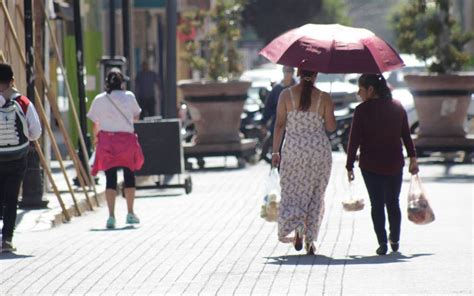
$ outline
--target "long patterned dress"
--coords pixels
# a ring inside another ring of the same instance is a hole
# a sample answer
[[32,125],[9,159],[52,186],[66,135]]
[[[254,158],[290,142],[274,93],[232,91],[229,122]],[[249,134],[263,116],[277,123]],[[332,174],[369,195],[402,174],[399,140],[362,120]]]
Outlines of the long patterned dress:
[[279,240],[286,243],[293,242],[294,238],[289,236],[300,225],[304,227],[305,242],[311,242],[317,239],[324,213],[324,196],[330,175],[332,163],[331,148],[329,140],[325,132],[324,120],[319,113],[321,96],[317,99],[316,112],[296,110],[292,90],[290,89],[291,98],[293,109],[287,113],[287,119],[285,140],[283,146],[280,168],[281,183],[282,191],[278,222],[278,232]]

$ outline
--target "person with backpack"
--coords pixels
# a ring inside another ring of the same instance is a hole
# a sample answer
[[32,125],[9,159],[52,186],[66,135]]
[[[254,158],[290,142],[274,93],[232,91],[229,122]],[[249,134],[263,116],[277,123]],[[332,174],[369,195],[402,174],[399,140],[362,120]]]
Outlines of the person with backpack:
[[13,86],[14,80],[13,70],[9,64],[0,63],[0,211],[3,217],[2,239],[1,252],[14,252],[16,249],[12,243],[17,211],[18,200],[20,188],[27,166],[27,156],[30,144],[29,142],[37,140],[40,136],[42,131],[38,115],[33,105],[26,96],[21,95]]

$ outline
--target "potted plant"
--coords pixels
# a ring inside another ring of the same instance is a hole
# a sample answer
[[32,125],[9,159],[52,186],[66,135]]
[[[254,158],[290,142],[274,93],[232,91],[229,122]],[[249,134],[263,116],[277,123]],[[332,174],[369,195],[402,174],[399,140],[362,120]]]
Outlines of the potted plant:
[[243,6],[240,0],[217,0],[210,12],[199,10],[191,11],[183,14],[181,23],[178,29],[184,41],[185,53],[182,57],[192,70],[195,76],[204,77],[199,79],[180,81],[178,85],[188,106],[197,133],[194,140],[195,147],[186,149],[190,151],[198,151],[209,154],[243,149],[242,145],[252,145],[241,140],[240,131],[240,120],[250,82],[238,80],[241,71],[240,66],[240,59],[237,48],[240,37],[240,27],[241,13]]
[[402,52],[412,53],[421,59],[427,61],[429,73],[424,73],[416,75],[406,75],[405,79],[414,97],[415,105],[419,120],[419,130],[416,138],[416,145],[438,147],[442,146],[446,148],[466,145],[470,145],[465,137],[464,124],[466,117],[471,95],[474,90],[474,73],[460,72],[469,61],[470,57],[468,53],[463,52],[464,45],[474,38],[473,32],[462,33],[459,25],[450,13],[451,0],[439,0],[433,1],[417,0],[407,3],[396,13],[392,19],[397,37],[397,45]]

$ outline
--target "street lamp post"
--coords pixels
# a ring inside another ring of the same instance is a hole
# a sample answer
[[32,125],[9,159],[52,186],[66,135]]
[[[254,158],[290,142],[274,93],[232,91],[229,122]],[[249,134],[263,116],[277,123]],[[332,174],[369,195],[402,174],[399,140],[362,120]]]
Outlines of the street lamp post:
[[[123,38],[123,50],[124,56],[128,64],[125,68],[124,75],[131,77],[131,71],[132,67],[130,49],[130,38],[131,40],[130,31],[131,24],[130,19],[130,0],[122,0],[122,16]],[[127,89],[130,89],[131,81],[127,81]]]
[[166,18],[167,22],[166,63],[166,91],[164,117],[167,118],[177,118],[176,93],[176,40],[177,18],[177,5],[176,1],[172,0],[170,1],[166,1]]
[[[86,104],[86,99],[84,79],[84,58],[83,43],[82,26],[80,6],[80,0],[73,0],[74,26],[74,30],[76,50],[77,80],[78,89],[79,111],[79,115],[80,129],[83,137],[85,141],[86,149],[86,153],[91,154],[91,143],[90,136],[87,131]],[[89,167],[84,158],[84,154],[82,150],[82,146],[79,140],[79,157],[82,164],[84,168],[88,169]],[[74,182],[77,185],[77,176]]]
[[[21,208],[45,208],[49,202],[43,199],[43,180],[42,171],[39,164],[39,158],[33,145],[31,143],[28,155],[28,163],[22,186],[22,199],[18,206]],[[34,53],[33,30],[32,0],[25,0],[24,3],[25,40],[26,60],[27,95],[34,105],[35,102],[35,88]]]
[[109,3],[109,28],[110,32],[109,36],[110,54],[110,58],[112,58],[113,59],[116,53],[115,52],[115,47],[116,43],[115,38],[115,0],[110,0]]

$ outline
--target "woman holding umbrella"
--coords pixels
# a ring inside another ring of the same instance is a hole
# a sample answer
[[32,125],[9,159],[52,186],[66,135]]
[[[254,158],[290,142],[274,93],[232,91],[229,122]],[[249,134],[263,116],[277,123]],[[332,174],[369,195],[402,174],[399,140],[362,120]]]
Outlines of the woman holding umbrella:
[[[331,146],[324,130],[334,131],[336,127],[333,104],[329,95],[314,87],[317,72],[300,69],[298,73],[300,77],[300,83],[285,90],[281,94],[278,104],[274,135],[273,147],[280,147],[282,140],[283,133],[286,132],[281,158],[279,153],[272,153],[272,166],[280,166],[282,192],[278,222],[278,232],[279,240],[283,242],[293,242],[296,250],[302,250],[304,240],[307,254],[314,255],[316,250],[313,242],[317,239],[324,212],[324,195],[329,179],[332,163]],[[288,237],[294,231],[295,237]]]
[[360,148],[360,157],[359,164],[369,195],[371,203],[371,215],[379,246],[375,253],[379,255],[384,255],[388,252],[387,243],[387,236],[385,226],[385,207],[387,208],[388,218],[390,226],[389,242],[393,251],[398,251],[399,246],[401,219],[401,213],[399,205],[399,197],[402,181],[402,171],[404,164],[404,157],[402,151],[402,140],[410,159],[409,172],[416,175],[419,169],[416,161],[415,152],[408,125],[407,115],[401,104],[394,100],[384,78],[381,74],[363,74],[359,79],[359,94],[363,102],[355,109],[349,141],[346,166],[349,181],[354,180],[353,168],[357,150]]
[[[336,24],[325,25],[317,24],[308,24],[288,31],[273,40],[259,52],[272,62],[300,68],[301,83],[282,92],[277,111],[277,121],[275,127],[273,147],[277,147],[281,144],[283,131],[286,130],[287,134],[281,157],[281,174],[282,196],[279,214],[279,237],[281,241],[287,242],[293,239],[287,236],[295,229],[294,243],[297,250],[302,248],[302,239],[304,238],[308,253],[314,253],[315,249],[312,242],[316,240],[324,211],[324,194],[331,170],[331,149],[324,130],[333,131],[336,127],[332,103],[329,95],[313,87],[317,72],[330,73],[380,73],[403,67],[403,61],[390,45],[370,31],[362,28],[349,27]],[[280,164],[280,154],[273,154],[272,164],[276,166]],[[380,127],[377,122],[373,125]]]

